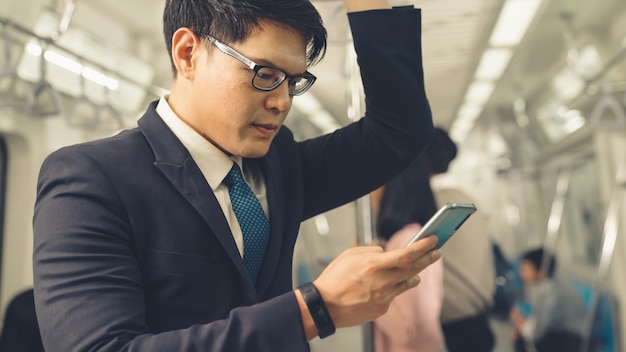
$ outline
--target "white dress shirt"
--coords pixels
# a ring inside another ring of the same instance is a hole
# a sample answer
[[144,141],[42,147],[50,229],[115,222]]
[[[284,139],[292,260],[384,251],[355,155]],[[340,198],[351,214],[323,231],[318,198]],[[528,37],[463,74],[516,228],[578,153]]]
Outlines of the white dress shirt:
[[211,188],[225,216],[231,230],[235,242],[242,257],[244,252],[243,243],[243,235],[235,214],[232,208],[227,186],[222,183],[232,166],[234,161],[242,169],[245,181],[250,187],[258,199],[269,220],[269,210],[267,202],[266,189],[262,172],[258,170],[251,170],[243,167],[242,157],[229,156],[203,137],[174,113],[167,101],[168,95],[161,97],[156,109],[157,113],[190,153],[193,159],[200,169],[208,184]]

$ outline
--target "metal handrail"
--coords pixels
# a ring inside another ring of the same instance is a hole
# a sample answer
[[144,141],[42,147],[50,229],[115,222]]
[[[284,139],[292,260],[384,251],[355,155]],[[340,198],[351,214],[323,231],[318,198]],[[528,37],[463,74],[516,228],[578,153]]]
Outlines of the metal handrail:
[[558,237],[559,231],[562,221],[565,199],[569,188],[573,167],[568,167],[560,170],[558,177],[554,196],[548,220],[546,236],[543,243],[543,247],[548,255],[543,260],[541,270],[542,274],[546,273],[547,267],[550,260],[549,256],[553,255],[556,248],[556,244]]
[[[16,30],[41,42],[45,42],[47,46],[52,46],[76,58],[81,62],[85,62],[92,66],[104,71],[110,71],[110,69],[81,55],[77,54],[71,50],[59,44],[51,37],[49,38],[43,37],[26,28],[6,17],[0,16],[0,24],[11,27]],[[133,78],[118,72],[116,72],[116,76],[145,90],[150,94],[159,97],[166,91],[166,89],[153,85],[148,85],[139,82]]]
[[585,318],[585,322],[583,332],[583,339],[580,351],[584,352],[588,351],[591,341],[591,336],[596,313],[599,304],[600,296],[599,292],[603,282],[608,278],[610,268],[615,248],[618,232],[620,220],[619,216],[622,203],[626,195],[626,164],[622,163],[616,175],[614,187],[607,212],[604,227],[602,247],[596,275],[592,285],[590,305]]
[[[555,255],[556,245],[563,216],[563,212],[565,200],[571,180],[571,176],[573,172],[573,167],[572,166],[565,168],[560,168],[556,184],[555,192],[551,207],[550,214],[548,220],[546,236],[543,243],[544,255],[541,262],[540,271],[540,275],[543,277],[548,277],[547,273],[549,272],[550,263]],[[531,341],[526,341],[527,347],[535,349],[534,343]]]

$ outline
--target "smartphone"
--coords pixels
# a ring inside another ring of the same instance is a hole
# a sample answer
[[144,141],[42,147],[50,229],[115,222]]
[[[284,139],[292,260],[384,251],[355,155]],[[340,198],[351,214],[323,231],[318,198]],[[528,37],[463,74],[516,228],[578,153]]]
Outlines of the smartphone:
[[410,245],[420,239],[428,236],[434,233],[438,238],[438,242],[435,248],[441,248],[445,242],[449,239],[464,222],[477,210],[475,205],[470,203],[447,203],[436,212],[413,238],[408,242],[406,246]]

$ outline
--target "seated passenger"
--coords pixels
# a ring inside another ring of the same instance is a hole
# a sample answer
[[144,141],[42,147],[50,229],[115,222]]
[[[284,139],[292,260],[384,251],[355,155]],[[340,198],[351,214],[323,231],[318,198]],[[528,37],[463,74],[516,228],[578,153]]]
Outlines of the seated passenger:
[[10,301],[5,314],[3,329],[0,339],[0,352],[44,352],[36,315],[35,310],[33,289],[29,289],[18,294]]
[[[578,351],[581,344],[586,308],[581,296],[575,289],[571,282],[555,277],[556,260],[554,256],[540,248],[528,251],[522,256],[519,268],[519,274],[525,284],[537,284],[536,291],[530,305],[530,309],[521,309],[518,305],[511,310],[511,319],[515,327],[517,340],[516,345],[517,351],[531,351],[526,347],[533,344],[537,352],[567,352]],[[547,263],[543,265],[544,257]]]

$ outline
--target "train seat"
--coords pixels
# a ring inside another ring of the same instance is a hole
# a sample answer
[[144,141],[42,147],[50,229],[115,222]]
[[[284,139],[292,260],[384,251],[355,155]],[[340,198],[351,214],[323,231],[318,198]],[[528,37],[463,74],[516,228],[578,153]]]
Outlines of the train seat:
[[589,339],[589,352],[619,352],[618,329],[618,313],[617,300],[613,295],[593,287],[588,283],[574,279],[572,280],[574,288],[580,293],[583,300],[589,309],[593,308],[594,303],[596,309],[591,329],[591,333]]

